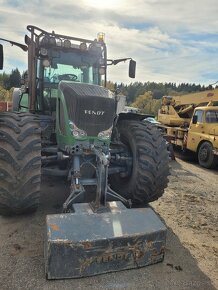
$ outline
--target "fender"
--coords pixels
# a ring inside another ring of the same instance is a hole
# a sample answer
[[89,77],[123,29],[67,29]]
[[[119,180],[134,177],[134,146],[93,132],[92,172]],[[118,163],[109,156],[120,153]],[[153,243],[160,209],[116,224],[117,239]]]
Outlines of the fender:
[[127,112],[129,113],[120,113],[118,117],[118,121],[125,120],[132,120],[141,121],[148,117],[154,117],[154,115],[148,114],[142,114]]

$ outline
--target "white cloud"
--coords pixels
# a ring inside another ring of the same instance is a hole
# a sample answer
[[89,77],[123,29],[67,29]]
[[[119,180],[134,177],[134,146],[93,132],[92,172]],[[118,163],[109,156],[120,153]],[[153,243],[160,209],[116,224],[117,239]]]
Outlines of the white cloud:
[[[97,0],[83,0],[76,2],[67,0],[62,3],[56,0],[50,1],[34,0],[36,1],[12,0],[8,1],[0,0],[0,37],[11,39],[18,42],[23,42],[23,37],[26,32],[25,28],[29,23],[50,31],[54,30],[58,33],[92,39],[96,37],[97,32],[105,31],[109,58],[116,58],[131,57],[137,60],[137,76],[136,81],[151,81],[196,82],[209,83],[215,81],[215,77],[205,77],[205,71],[213,75],[217,72],[216,60],[218,49],[218,42],[214,40],[218,30],[218,9],[217,0],[195,0],[191,1],[185,0],[181,1],[165,0],[160,1],[154,0],[113,0],[109,1]],[[16,63],[24,70],[27,56],[19,49],[5,45],[5,70],[11,70]],[[128,64],[121,64],[114,67],[109,68],[109,79],[120,82],[130,82],[127,75]]]

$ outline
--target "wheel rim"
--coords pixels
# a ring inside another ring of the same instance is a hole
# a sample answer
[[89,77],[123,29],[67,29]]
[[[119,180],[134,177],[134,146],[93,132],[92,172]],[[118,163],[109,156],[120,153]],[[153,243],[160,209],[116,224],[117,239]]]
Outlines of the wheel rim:
[[[128,160],[130,161],[126,161],[126,172],[122,174],[121,172],[120,177],[120,178],[124,180],[128,180],[132,173],[133,169],[133,164],[132,160]],[[124,136],[124,140],[122,140],[122,142],[124,145],[125,151],[124,156],[131,159],[132,157],[133,159],[133,153],[130,145],[127,139],[126,141]]]
[[202,161],[207,161],[209,157],[209,152],[208,148],[204,147],[202,148],[201,149],[199,153],[199,159]]

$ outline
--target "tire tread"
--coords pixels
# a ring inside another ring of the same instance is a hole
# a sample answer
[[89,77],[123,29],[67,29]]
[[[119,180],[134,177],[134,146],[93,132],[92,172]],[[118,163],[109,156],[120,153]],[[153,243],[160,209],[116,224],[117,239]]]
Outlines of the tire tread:
[[163,195],[164,191],[168,184],[169,166],[169,156],[166,143],[160,131],[157,127],[152,124],[145,122],[141,122],[130,120],[123,120],[118,123],[118,130],[121,136],[121,142],[123,138],[135,140],[129,142],[134,142],[136,158],[134,168],[136,178],[134,181],[132,176],[129,177],[129,181],[125,182],[120,181],[123,180],[117,175],[110,178],[112,188],[126,198],[132,199],[132,202],[136,204],[146,204],[156,200]]
[[2,112],[0,115],[0,215],[10,215],[27,213],[35,211],[39,205],[40,195],[41,169],[41,135],[39,122],[37,116],[29,113]]

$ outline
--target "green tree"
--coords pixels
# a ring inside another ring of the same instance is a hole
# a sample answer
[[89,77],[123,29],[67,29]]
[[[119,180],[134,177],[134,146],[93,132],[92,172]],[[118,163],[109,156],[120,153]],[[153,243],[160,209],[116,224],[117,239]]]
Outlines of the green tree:
[[131,106],[138,108],[139,108],[141,113],[150,114],[152,114],[156,116],[159,108],[160,108],[161,104],[161,100],[159,99],[154,99],[151,91],[147,91],[149,92],[146,92],[142,95],[140,95],[136,98],[135,102],[133,102]]
[[1,74],[0,75],[0,86],[6,88],[8,87],[9,79],[9,77],[10,75],[4,72]]
[[8,89],[12,88],[13,87],[20,87],[21,79],[21,75],[19,70],[18,69],[17,67],[14,71],[13,69],[9,77],[9,85]]
[[1,86],[0,87],[0,101],[9,101],[10,99],[10,92]]

